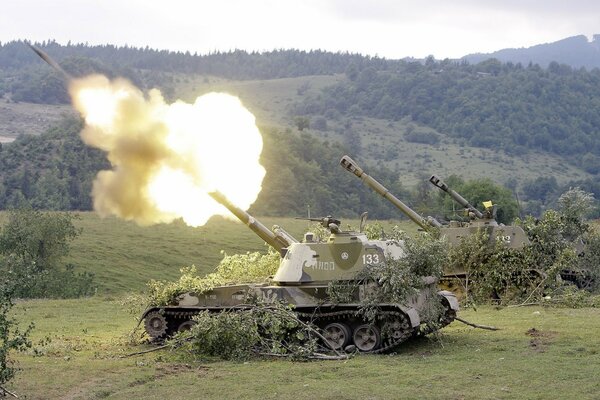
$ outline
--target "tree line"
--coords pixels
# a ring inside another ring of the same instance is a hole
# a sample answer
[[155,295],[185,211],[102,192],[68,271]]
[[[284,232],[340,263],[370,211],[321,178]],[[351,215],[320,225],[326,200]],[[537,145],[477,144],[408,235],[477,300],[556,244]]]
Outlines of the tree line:
[[[343,145],[322,140],[306,132],[262,127],[264,146],[261,163],[267,170],[261,193],[249,212],[257,215],[272,216],[305,216],[309,208],[313,216],[333,215],[343,217],[356,217],[367,210],[374,219],[404,218],[398,210],[338,165],[339,159],[348,150]],[[92,210],[91,190],[93,180],[99,170],[110,169],[110,164],[102,151],[85,146],[79,137],[83,122],[76,118],[65,118],[61,123],[40,136],[23,135],[11,144],[0,146],[0,209],[13,209],[25,206],[43,210]],[[527,213],[540,216],[545,209],[555,207],[558,197],[571,187],[580,187],[600,198],[600,183],[590,179],[559,184],[553,176],[509,183],[507,188],[488,179],[465,180],[457,176],[448,176],[445,180],[455,190],[477,207],[481,208],[481,202],[491,200],[499,207],[498,215],[500,222],[509,223],[517,216]],[[464,215],[447,195],[432,186],[424,179],[413,187],[404,187],[398,174],[379,165],[361,164],[401,200],[423,215],[430,215],[442,220],[459,219]],[[599,212],[597,205],[591,216],[597,216]],[[521,205],[517,201],[516,190],[521,196]]]
[[[35,44],[60,63],[66,71],[75,76],[91,72],[103,73],[109,76],[119,75],[128,78],[141,88],[153,86],[163,89],[169,86],[171,77],[164,73],[176,73],[208,75],[230,79],[271,79],[291,77],[344,73],[347,65],[352,64],[360,67],[373,66],[380,70],[390,69],[397,61],[348,53],[335,53],[318,50],[309,51],[293,50],[276,50],[262,53],[237,50],[200,55],[195,53],[151,49],[126,46],[74,44],[61,45],[55,41],[51,40]],[[0,45],[0,96],[9,93],[14,100],[50,104],[69,102],[64,88],[54,81],[60,81],[60,77],[46,66],[31,50],[26,41],[11,41]]]

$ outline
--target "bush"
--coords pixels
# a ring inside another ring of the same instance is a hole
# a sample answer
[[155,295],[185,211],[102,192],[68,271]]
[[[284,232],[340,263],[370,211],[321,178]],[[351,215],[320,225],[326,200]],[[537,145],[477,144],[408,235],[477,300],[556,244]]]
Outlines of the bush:
[[28,338],[30,331],[34,328],[32,323],[26,330],[22,332],[15,328],[16,320],[10,316],[10,312],[14,304],[12,300],[15,286],[13,281],[4,280],[0,282],[0,397],[4,395],[4,390],[1,385],[3,385],[12,379],[17,371],[17,368],[9,356],[12,351],[22,351],[32,346]]
[[405,140],[409,142],[427,144],[434,145],[440,143],[440,138],[438,134],[434,132],[430,131],[410,130],[404,134]]

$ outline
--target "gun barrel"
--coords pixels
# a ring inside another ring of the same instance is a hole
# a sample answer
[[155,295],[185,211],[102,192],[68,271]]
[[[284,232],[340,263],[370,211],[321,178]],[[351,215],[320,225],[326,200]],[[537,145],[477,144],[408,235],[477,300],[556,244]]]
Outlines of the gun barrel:
[[344,155],[340,161],[340,163],[345,169],[358,177],[368,186],[377,193],[389,201],[415,223],[425,230],[429,231],[433,227],[440,227],[442,224],[433,218],[425,219],[392,194],[380,183],[375,179],[363,171],[351,157]]
[[480,219],[483,218],[483,214],[478,210],[459,194],[455,191],[449,188],[447,184],[438,177],[436,175],[432,175],[428,181],[440,189],[448,194],[453,199],[462,206],[467,209],[471,212],[475,214],[476,217]]
[[285,250],[290,244],[298,241],[282,229],[277,227],[278,234],[274,233],[248,213],[230,202],[222,193],[215,191],[208,194],[216,201],[224,206],[242,222],[246,225],[262,239],[268,244],[278,251],[283,254]]
[[28,44],[31,49],[41,58],[52,67],[57,71],[62,74],[62,75],[67,82],[71,80],[72,76],[70,75],[55,61],[46,53],[38,47],[31,44]]

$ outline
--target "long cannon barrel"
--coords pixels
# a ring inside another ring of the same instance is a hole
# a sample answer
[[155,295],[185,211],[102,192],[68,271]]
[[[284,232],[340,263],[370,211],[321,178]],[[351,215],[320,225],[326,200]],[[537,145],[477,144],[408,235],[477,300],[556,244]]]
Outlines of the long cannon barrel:
[[52,59],[49,55],[39,48],[31,44],[28,44],[31,49],[41,58],[53,68],[60,73],[66,82],[70,81],[73,77],[67,73],[56,61]]
[[463,207],[467,209],[475,215],[479,219],[483,218],[483,214],[478,210],[459,194],[455,191],[449,188],[447,184],[438,177],[436,175],[432,175],[429,180],[432,184],[448,194],[454,200],[458,203]]
[[438,221],[431,217],[425,219],[392,194],[380,183],[372,177],[364,172],[349,156],[344,155],[340,161],[340,163],[344,168],[358,177],[368,186],[383,197],[389,201],[415,223],[425,230],[429,231],[433,227],[441,227],[442,225]]
[[298,242],[295,238],[278,226],[275,229],[275,233],[270,230],[249,214],[229,201],[222,193],[215,191],[208,194],[216,201],[224,206],[241,221],[246,225],[262,239],[271,246],[282,254],[284,254],[286,250],[285,249],[293,243]]

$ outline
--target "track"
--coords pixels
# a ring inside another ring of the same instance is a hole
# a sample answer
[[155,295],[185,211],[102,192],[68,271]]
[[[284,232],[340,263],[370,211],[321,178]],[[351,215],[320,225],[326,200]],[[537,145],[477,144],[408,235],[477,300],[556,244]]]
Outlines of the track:
[[[444,327],[453,321],[455,317],[455,312],[447,307],[445,313],[435,324],[423,324],[419,327],[412,327],[406,314],[399,310],[389,309],[378,312],[375,321],[364,321],[357,309],[348,309],[326,312],[315,311],[311,312],[294,312],[300,320],[318,327],[327,338],[331,339],[331,344],[325,347],[338,347],[334,350],[343,351],[350,345],[354,345],[359,352],[367,354],[377,354],[390,352],[404,342],[413,337],[426,335]],[[155,342],[159,342],[181,329],[189,329],[192,317],[203,311],[220,312],[228,310],[224,308],[213,309],[179,310],[164,310],[150,312],[145,320],[146,330]],[[237,309],[241,310],[245,307],[227,309],[233,311]],[[158,327],[152,327],[153,321]]]

